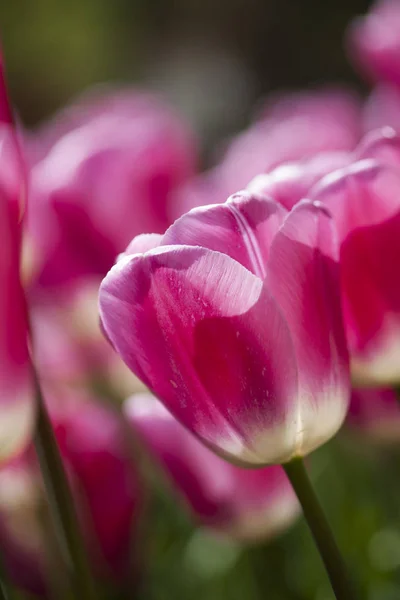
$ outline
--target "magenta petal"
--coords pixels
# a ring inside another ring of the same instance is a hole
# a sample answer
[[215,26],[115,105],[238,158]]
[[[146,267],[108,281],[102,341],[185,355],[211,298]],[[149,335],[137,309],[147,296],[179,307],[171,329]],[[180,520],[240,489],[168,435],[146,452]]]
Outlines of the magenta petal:
[[167,231],[163,239],[163,245],[188,245],[199,246],[223,253],[236,260],[257,276],[263,279],[265,275],[270,243],[280,226],[286,214],[286,210],[274,201],[245,191],[232,195],[225,204],[207,206],[194,209],[177,220]]
[[293,209],[273,241],[269,258],[267,282],[290,328],[296,352],[299,377],[299,388],[297,421],[299,453],[304,454],[332,436],[341,425],[347,409],[349,390],[347,349],[342,319],[339,289],[338,246],[332,220],[324,207],[308,201],[302,201]]
[[400,173],[392,168],[385,168],[375,161],[365,160],[338,172],[330,179],[326,179],[314,192],[314,197],[324,202],[335,217],[341,242],[341,284],[348,341],[352,355],[353,378],[362,386],[367,380],[379,386],[399,380],[398,358],[400,347],[400,281],[393,274],[393,263],[391,257],[400,256]]
[[100,289],[100,313],[104,328],[112,344],[135,374],[165,403],[168,408],[184,425],[217,451],[237,461],[260,464],[279,462],[291,456],[295,439],[292,414],[294,400],[297,393],[297,373],[292,343],[288,329],[275,303],[259,279],[238,263],[225,255],[198,247],[172,246],[152,251],[146,255],[132,257],[117,263],[104,280]]
[[0,125],[6,124],[7,125],[12,125],[13,121],[13,116],[11,106],[9,101],[5,77],[4,61],[2,53],[0,48]]

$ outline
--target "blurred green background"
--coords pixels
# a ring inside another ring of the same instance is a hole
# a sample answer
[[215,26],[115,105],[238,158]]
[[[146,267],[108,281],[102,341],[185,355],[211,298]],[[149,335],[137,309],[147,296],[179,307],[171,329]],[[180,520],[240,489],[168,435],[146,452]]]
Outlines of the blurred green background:
[[366,12],[370,3],[364,0],[202,0],[69,0],[3,0],[0,4],[0,25],[10,84],[14,101],[25,123],[31,125],[45,118],[88,86],[103,81],[132,83],[162,90],[176,107],[189,118],[208,149],[223,135],[236,130],[247,122],[252,108],[260,96],[277,89],[309,86],[335,81],[360,85],[346,58],[342,42],[345,27],[354,15]]
[[[32,126],[44,119],[92,84],[107,81],[132,84],[162,91],[193,125],[206,157],[222,137],[243,127],[260,97],[272,91],[310,86],[337,81],[354,86],[362,91],[362,85],[347,60],[343,46],[343,32],[351,18],[368,10],[370,3],[365,0],[208,0],[69,0],[3,0],[0,4],[0,24],[9,82],[13,99],[25,124]],[[245,549],[236,543],[219,540],[195,527],[190,517],[176,502],[172,494],[154,478],[155,494],[150,507],[151,517],[142,527],[138,561],[141,573],[141,585],[131,596],[148,600],[229,600],[328,600],[334,597],[304,521],[300,520],[289,532],[269,544]],[[369,600],[399,600],[400,593],[400,450],[369,447],[369,441],[344,433],[313,455],[311,470],[321,499],[354,575],[363,585],[363,597]]]

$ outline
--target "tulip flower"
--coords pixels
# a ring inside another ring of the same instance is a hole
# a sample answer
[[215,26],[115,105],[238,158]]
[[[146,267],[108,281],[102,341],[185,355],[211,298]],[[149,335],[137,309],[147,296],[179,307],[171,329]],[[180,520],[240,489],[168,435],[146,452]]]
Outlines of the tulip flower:
[[333,215],[337,225],[340,243],[341,284],[342,300],[347,336],[351,357],[352,375],[357,386],[367,385],[385,386],[400,380],[399,360],[400,352],[400,289],[398,281],[393,271],[394,259],[400,252],[400,197],[399,142],[395,135],[384,135],[380,137],[374,135],[368,143],[363,143],[358,152],[361,159],[324,177],[311,191],[309,195],[313,200],[323,202]]
[[229,144],[219,164],[204,174],[198,176],[181,186],[175,193],[175,216],[177,217],[194,207],[214,203],[223,203],[229,195],[246,186],[255,177],[261,173],[267,173],[285,163],[310,159],[319,153],[345,153],[354,149],[360,137],[360,109],[357,99],[344,90],[329,89],[306,93],[296,93],[275,97],[266,102],[256,121],[246,130],[234,138]]
[[152,236],[152,251],[146,235],[135,239],[127,252],[106,276],[100,288],[100,314],[105,334],[129,367],[165,404],[172,414],[214,451],[236,463],[255,466],[282,463],[307,454],[333,436],[346,415],[348,396],[348,359],[342,321],[338,283],[337,244],[331,219],[324,207],[307,201],[301,202],[289,213],[272,200],[242,192],[233,196],[224,204],[194,209],[176,221],[163,236]]
[[26,189],[25,174],[23,170],[18,139],[13,125],[11,109],[6,94],[3,67],[0,57],[0,236],[2,247],[0,262],[0,320],[1,324],[0,335],[0,463],[16,452],[26,443],[32,431],[34,422],[34,401],[31,385],[31,371],[28,347],[28,321],[25,300],[20,279],[21,221],[25,201]]
[[372,81],[393,83],[400,86],[400,41],[399,37],[400,25],[400,6],[398,0],[377,0],[368,14],[355,20],[349,28],[348,39],[349,52],[355,63]]
[[247,541],[255,541],[269,538],[279,533],[291,524],[299,513],[298,501],[281,466],[273,466],[255,470],[237,467],[221,459],[202,444],[192,435],[150,394],[135,394],[125,404],[125,413],[133,428],[140,436],[154,457],[163,468],[200,523],[220,533]]
[[352,391],[351,399],[347,421],[350,426],[368,436],[369,439],[382,444],[398,443],[400,438],[400,410],[399,401],[395,391],[391,388],[359,388]]
[[36,253],[36,289],[51,288],[53,293],[58,288],[83,278],[104,275],[133,236],[143,232],[163,232],[171,222],[169,204],[171,192],[193,174],[195,165],[194,146],[191,137],[177,117],[157,99],[149,95],[122,91],[86,98],[34,134],[28,144],[32,164],[31,205],[29,224],[30,242]]
[[[50,405],[53,425],[73,489],[86,540],[86,550],[90,555],[92,564],[99,577],[117,582],[128,575],[130,566],[131,538],[139,514],[140,494],[137,477],[130,460],[118,417],[108,409],[88,398],[63,396]],[[51,581],[54,556],[49,553],[49,519],[47,514],[39,468],[31,448],[24,454],[0,470],[0,536],[3,563],[8,575],[17,586],[44,595],[48,592]]]

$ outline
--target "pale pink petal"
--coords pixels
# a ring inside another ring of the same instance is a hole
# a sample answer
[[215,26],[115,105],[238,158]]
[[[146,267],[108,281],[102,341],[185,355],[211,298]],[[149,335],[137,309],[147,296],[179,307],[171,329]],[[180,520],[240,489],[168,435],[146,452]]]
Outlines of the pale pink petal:
[[386,166],[390,165],[394,168],[400,170],[400,136],[392,127],[386,126],[372,131],[363,138],[355,152],[353,159],[356,161],[367,159],[374,159],[381,164]]
[[133,371],[166,405],[183,424],[219,453],[245,463],[265,464],[279,462],[291,457],[296,440],[295,421],[292,413],[297,391],[297,373],[290,334],[275,303],[259,279],[238,263],[225,255],[198,247],[172,246],[159,249],[142,256],[131,257],[117,263],[104,280],[100,289],[100,313],[104,329],[114,347]]
[[162,241],[162,245],[188,245],[199,246],[223,253],[234,259],[260,278],[264,279],[266,270],[266,263],[272,238],[279,228],[286,214],[286,210],[273,200],[243,191],[230,197],[225,204],[213,205],[194,209],[177,220],[167,231]]
[[150,250],[159,246],[163,237],[161,234],[151,233],[145,233],[137,236],[130,242],[126,249],[118,258],[119,259],[127,256],[146,252]]
[[339,284],[338,245],[332,220],[324,207],[308,201],[302,201],[292,210],[272,243],[268,265],[267,283],[289,326],[296,351],[299,377],[299,394],[297,400],[297,435],[298,453],[302,455],[312,450],[334,434],[340,426],[346,414],[349,392],[348,369],[348,357],[341,312]]

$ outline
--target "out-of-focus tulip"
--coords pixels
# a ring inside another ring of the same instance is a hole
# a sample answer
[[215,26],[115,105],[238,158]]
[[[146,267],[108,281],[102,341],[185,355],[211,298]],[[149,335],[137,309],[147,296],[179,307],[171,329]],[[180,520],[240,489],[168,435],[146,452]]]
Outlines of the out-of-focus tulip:
[[120,359],[105,340],[100,327],[97,306],[100,281],[96,280],[92,281],[87,280],[78,287],[73,294],[63,296],[55,305],[45,297],[42,303],[31,305],[31,319],[35,340],[35,357],[41,380],[51,385],[64,385],[71,386],[94,385],[102,388],[122,399],[144,388],[140,382]]
[[336,239],[331,220],[325,208],[307,201],[301,202],[290,213],[272,200],[243,192],[233,196],[224,204],[194,209],[176,221],[163,236],[153,237],[154,250],[148,250],[148,238],[140,235],[129,248],[145,254],[124,255],[105,278],[100,289],[100,314],[105,332],[114,347],[134,373],[163,401],[172,414],[216,452],[240,464],[261,465],[285,462],[308,453],[334,435],[344,419],[348,398],[348,360],[340,305]]
[[274,97],[266,103],[258,119],[249,128],[232,140],[228,146],[220,164],[203,175],[198,176],[176,192],[176,217],[196,206],[224,202],[228,196],[243,188],[256,176],[261,173],[266,173],[284,163],[309,159],[318,153],[345,152],[353,150],[360,138],[360,108],[357,100],[350,93],[340,90],[330,89],[308,93],[294,93],[289,95]]
[[[57,397],[56,411],[51,405],[52,421],[67,471],[69,475],[92,563],[98,575],[104,579],[119,580],[127,576],[130,566],[132,532],[139,516],[140,492],[137,477],[131,463],[118,418],[113,412],[98,403],[81,398],[70,399],[63,396],[61,403]],[[0,537],[4,566],[15,584],[35,592],[45,593],[52,575],[51,571],[53,558],[49,552],[49,539],[45,532],[49,524],[38,464],[30,448],[24,455],[0,470]]]
[[0,462],[19,450],[27,440],[33,428],[34,414],[34,400],[32,392],[30,362],[28,347],[28,322],[25,301],[20,279],[21,221],[26,192],[26,181],[22,166],[19,144],[11,119],[11,109],[7,99],[2,63],[0,57],[0,236],[2,247],[0,259],[0,402]]
[[219,532],[248,541],[265,539],[279,533],[292,523],[299,512],[299,504],[291,486],[281,466],[272,466],[261,469],[244,469],[230,464],[213,453],[202,444],[189,432],[150,394],[136,394],[125,403],[125,412],[134,429],[141,437],[155,458],[161,465],[200,523]]
[[373,440],[379,443],[399,443],[400,437],[400,405],[395,391],[391,388],[358,388],[353,390],[350,403],[348,416],[347,420],[350,426],[359,430]]
[[350,54],[356,64],[371,80],[379,82],[389,82],[400,86],[400,5],[398,0],[377,0],[368,14],[355,20],[350,26],[348,34],[348,43]]
[[379,128],[389,126],[400,132],[400,88],[387,84],[382,84],[375,87],[366,101],[363,111],[363,125],[366,132]]
[[193,140],[177,117],[155,97],[137,92],[116,92],[87,98],[57,117],[34,136],[31,145],[32,170],[30,224],[31,244],[36,247],[37,261],[37,285],[53,287],[69,283],[82,276],[103,276],[112,265],[117,254],[123,250],[134,235],[144,232],[163,232],[171,222],[169,202],[172,191],[194,173],[195,161]]
[[309,194],[310,198],[326,205],[336,221],[340,241],[341,285],[344,315],[351,358],[353,379],[357,385],[372,385],[383,386],[400,380],[399,360],[400,354],[400,284],[393,270],[396,258],[400,253],[400,169],[396,168],[399,154],[399,142],[395,135],[378,137],[374,135],[368,143],[361,146],[358,154],[363,158],[324,177]]

